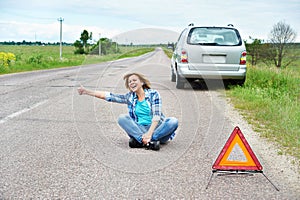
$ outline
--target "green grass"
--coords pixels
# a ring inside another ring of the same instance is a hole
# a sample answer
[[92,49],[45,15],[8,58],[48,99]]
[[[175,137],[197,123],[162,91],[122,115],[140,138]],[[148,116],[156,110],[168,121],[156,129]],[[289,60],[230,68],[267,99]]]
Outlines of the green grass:
[[244,86],[242,87],[236,86],[227,91],[227,93],[235,107],[241,110],[250,124],[252,124],[256,130],[260,132],[262,136],[279,143],[282,151],[300,159],[300,86],[300,74],[299,67],[283,69],[277,69],[274,67],[248,67],[247,78]]
[[133,57],[137,56],[150,52],[154,51],[155,49],[154,47],[150,47],[148,48],[142,48],[134,49],[123,54],[118,57],[119,59],[122,58]]
[[163,48],[165,54],[170,58],[172,57],[173,51],[173,50],[167,48]]
[[60,60],[59,51],[59,46],[20,46],[0,45],[0,52],[9,52],[15,54],[16,58],[15,64],[13,63],[6,69],[0,66],[0,74],[12,73],[19,72],[35,70],[55,68],[60,67],[73,66],[80,65],[86,58],[82,55],[74,55],[74,47],[70,46],[63,46],[63,58],[64,59]]
[[83,64],[88,64],[97,63],[114,60],[126,57],[138,56],[143,54],[154,50],[154,48],[147,48],[129,47],[124,47],[120,46],[121,53],[116,54],[104,55],[100,56],[94,55],[75,55],[74,52],[75,48],[72,46],[63,46],[62,51],[62,59],[60,59],[60,51],[59,46],[20,46],[0,45],[0,52],[9,52],[15,54],[16,58],[15,62],[11,63],[9,67],[5,67],[0,65],[0,74],[3,74],[20,72],[36,70],[47,69],[65,67],[82,65]]

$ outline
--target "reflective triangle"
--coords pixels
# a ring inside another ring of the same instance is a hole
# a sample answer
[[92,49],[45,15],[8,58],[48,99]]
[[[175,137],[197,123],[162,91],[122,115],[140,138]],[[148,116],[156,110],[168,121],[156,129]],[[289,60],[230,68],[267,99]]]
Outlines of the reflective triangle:
[[250,146],[243,135],[239,127],[235,127],[235,128],[229,138],[219,155],[214,164],[212,168],[214,169],[221,170],[251,170],[260,171],[262,170],[262,166],[253,152]]

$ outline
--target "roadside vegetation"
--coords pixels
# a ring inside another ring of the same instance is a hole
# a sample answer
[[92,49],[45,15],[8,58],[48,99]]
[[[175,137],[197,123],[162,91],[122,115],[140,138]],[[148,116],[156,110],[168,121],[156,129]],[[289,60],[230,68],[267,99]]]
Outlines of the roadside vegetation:
[[62,59],[60,59],[60,51],[59,46],[55,45],[39,46],[26,46],[4,45],[0,45],[0,74],[4,74],[20,72],[36,70],[48,69],[64,67],[76,66],[84,64],[90,64],[114,60],[126,57],[132,57],[141,55],[145,53],[153,51],[156,47],[146,47],[126,46],[119,46],[119,52],[100,56],[98,55],[74,54],[76,50],[74,46],[63,46],[62,55]]
[[273,67],[268,67],[261,63],[256,66],[248,66],[247,77],[244,87],[234,86],[229,90],[226,91],[227,95],[231,100],[235,108],[239,109],[248,121],[262,136],[278,143],[280,146],[278,154],[282,154],[287,153],[295,157],[300,161],[300,79],[300,59],[293,67],[287,69],[277,69]]
[[270,33],[271,37],[269,43],[265,43],[261,40],[255,38],[252,43],[247,43],[248,61],[248,66],[246,82],[243,86],[232,86],[226,93],[235,107],[241,111],[250,124],[264,137],[279,144],[279,149],[278,154],[289,154],[296,158],[296,164],[300,166],[300,56],[300,45],[293,43],[295,39],[296,34],[290,26],[282,22],[280,22],[274,25]]

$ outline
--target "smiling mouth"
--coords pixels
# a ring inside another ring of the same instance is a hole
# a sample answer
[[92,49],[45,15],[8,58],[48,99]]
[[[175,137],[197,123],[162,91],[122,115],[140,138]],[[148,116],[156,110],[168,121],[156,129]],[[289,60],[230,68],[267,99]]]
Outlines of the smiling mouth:
[[137,85],[132,85],[131,88],[133,91],[136,87],[137,89]]

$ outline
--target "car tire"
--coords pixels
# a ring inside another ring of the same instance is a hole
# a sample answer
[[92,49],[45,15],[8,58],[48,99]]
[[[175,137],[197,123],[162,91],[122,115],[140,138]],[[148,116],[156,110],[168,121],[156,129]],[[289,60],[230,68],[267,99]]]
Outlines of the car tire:
[[244,85],[246,78],[245,78],[241,80],[237,80],[236,83],[237,85],[242,86]]
[[176,88],[179,89],[183,89],[185,84],[185,83],[184,79],[179,76],[177,72],[176,75]]
[[176,82],[176,74],[174,72],[173,67],[171,67],[171,80],[172,82]]

